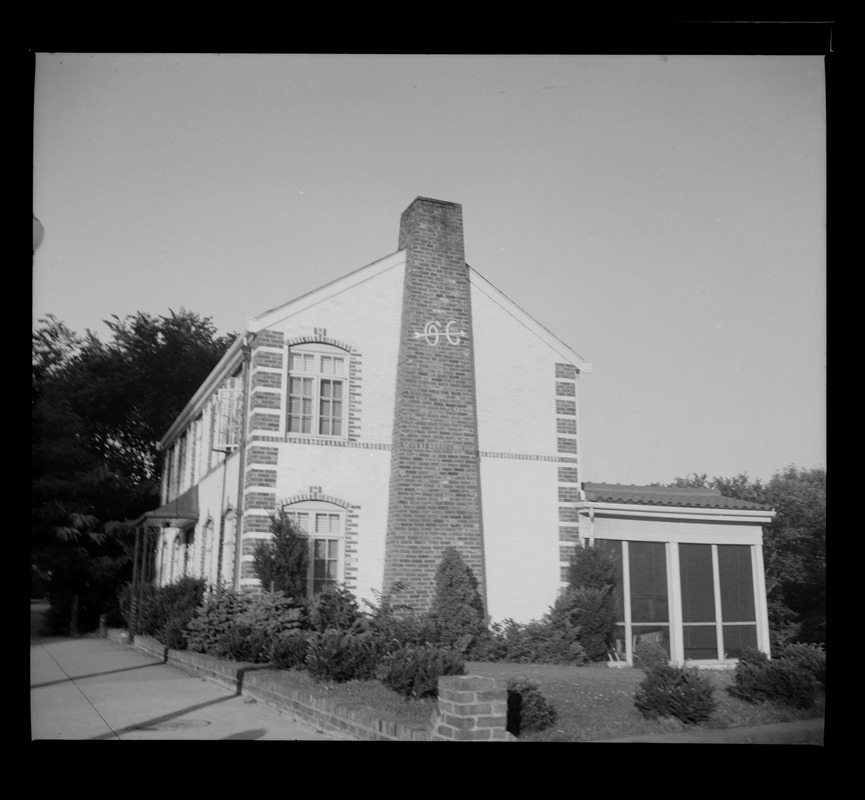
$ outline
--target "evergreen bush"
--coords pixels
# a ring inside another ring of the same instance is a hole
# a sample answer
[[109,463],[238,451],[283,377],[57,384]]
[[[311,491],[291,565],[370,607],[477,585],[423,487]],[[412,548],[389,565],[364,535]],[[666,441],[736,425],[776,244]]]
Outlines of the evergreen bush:
[[357,602],[353,594],[343,587],[328,587],[314,598],[310,608],[310,622],[313,628],[320,632],[330,629],[346,631],[351,630],[357,627],[362,615]]
[[566,618],[560,617],[553,623],[548,616],[541,620],[520,624],[509,618],[500,623],[493,623],[490,627],[490,634],[473,656],[477,660],[502,661],[517,663],[540,663],[582,665],[587,661],[586,653],[579,639],[579,631],[573,627]]
[[270,527],[271,537],[257,543],[253,555],[253,568],[265,591],[281,592],[290,597],[303,598],[307,596],[307,578],[309,559],[309,541],[302,531],[297,529],[283,509],[271,516]]
[[578,631],[579,640],[589,661],[605,661],[613,644],[613,638],[616,622],[616,603],[612,584],[602,587],[569,588],[561,594],[549,615],[551,623],[558,627]]
[[571,588],[594,588],[601,589],[607,586],[615,585],[616,566],[613,554],[598,543],[593,546],[585,545],[576,547],[569,564],[568,571],[568,583]]
[[301,630],[291,630],[277,636],[271,647],[271,660],[277,668],[287,670],[304,668],[309,647],[308,634]]
[[260,664],[269,662],[271,655],[271,639],[261,628],[248,622],[240,622],[234,621],[219,636],[214,650],[211,654],[219,658],[235,661]]
[[817,697],[818,683],[812,674],[794,661],[780,659],[757,664],[746,662],[740,662],[735,669],[734,684],[726,690],[733,696],[753,703],[768,702],[797,709],[808,709],[814,707]]
[[669,655],[662,645],[655,642],[651,642],[639,641],[634,648],[633,657],[633,664],[636,668],[648,671],[657,666],[669,665]]
[[[203,579],[184,577],[174,583],[159,587],[148,584],[140,587],[137,593],[136,632],[156,638],[160,643],[172,649],[187,649],[186,628],[198,611],[204,599],[205,584]],[[130,602],[131,596],[131,587],[127,585],[121,593],[120,602],[127,627],[132,625]]]
[[675,667],[664,664],[651,668],[635,693],[635,705],[645,718],[673,717],[686,724],[698,724],[707,720],[716,707],[711,681],[708,676],[693,668]]
[[825,689],[826,654],[823,645],[814,643],[788,643],[781,646],[778,650],[777,659],[795,664],[801,669],[811,674],[820,686]]
[[311,633],[308,637],[308,648],[305,663],[306,672],[314,679],[321,682],[343,682],[351,680],[373,680],[382,652],[380,643],[371,632],[352,633],[331,629],[320,633]]
[[406,697],[419,698],[437,696],[439,677],[449,675],[461,675],[465,673],[465,663],[461,654],[453,650],[431,646],[409,646],[387,653],[382,659],[376,671],[376,677],[386,686]]
[[305,609],[303,605],[298,606],[297,601],[278,592],[272,593],[244,594],[225,589],[221,589],[207,597],[195,616],[185,628],[189,650],[219,656],[225,646],[224,641],[232,641],[237,634],[231,629],[238,626],[261,635],[265,641],[271,643],[282,633],[302,627],[305,616]]
[[475,642],[483,636],[486,630],[485,615],[482,599],[478,590],[478,582],[472,571],[456,548],[448,547],[444,551],[436,571],[435,582],[436,589],[430,613],[437,627],[437,640],[447,647],[455,648],[462,652],[469,650]]
[[520,676],[509,680],[507,686],[508,696],[506,730],[516,736],[534,731],[544,730],[555,723],[557,716],[555,709],[543,695],[537,685]]
[[740,649],[736,654],[739,664],[750,664],[759,666],[769,663],[769,658],[767,654],[760,650],[754,647],[747,646]]

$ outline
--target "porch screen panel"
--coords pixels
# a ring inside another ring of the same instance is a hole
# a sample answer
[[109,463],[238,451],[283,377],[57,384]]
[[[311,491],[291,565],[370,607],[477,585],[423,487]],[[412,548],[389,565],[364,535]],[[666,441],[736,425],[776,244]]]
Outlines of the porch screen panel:
[[714,594],[714,581],[711,545],[695,544],[679,544],[679,551],[683,621],[683,633],[684,655],[686,659],[718,659],[717,621]]
[[595,546],[611,555],[614,563],[614,595],[616,603],[616,618],[617,622],[613,636],[614,649],[621,660],[626,660],[626,644],[627,636],[624,622],[625,608],[624,583],[622,548],[622,541],[613,540],[595,539]]
[[685,623],[693,622],[714,623],[716,619],[714,595],[714,585],[711,550],[711,545],[693,544],[680,544],[679,549],[683,619]]
[[683,633],[684,655],[686,659],[704,660],[708,659],[713,660],[718,658],[718,650],[716,625],[683,625]]
[[729,625],[725,624],[722,628],[725,654],[726,658],[737,658],[744,648],[758,649],[758,645],[756,624],[746,625]]
[[667,587],[666,550],[664,542],[632,542],[629,545],[630,598],[632,623],[648,623],[669,622]]
[[722,617],[725,622],[750,622],[756,620],[751,555],[751,548],[746,545],[718,545],[718,553]]

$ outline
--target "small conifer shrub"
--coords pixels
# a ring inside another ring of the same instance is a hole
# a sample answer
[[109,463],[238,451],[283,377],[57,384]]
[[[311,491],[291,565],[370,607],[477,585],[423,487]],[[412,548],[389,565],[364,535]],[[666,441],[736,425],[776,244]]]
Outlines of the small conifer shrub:
[[436,589],[430,613],[436,624],[438,641],[444,645],[465,652],[486,632],[485,613],[477,579],[456,548],[448,547],[444,551],[435,576]]
[[810,672],[793,661],[780,659],[760,664],[741,662],[737,665],[734,675],[734,684],[727,689],[732,696],[754,703],[768,702],[797,709],[808,709],[813,707],[816,702],[818,687],[817,681]]
[[506,730],[516,736],[534,731],[542,731],[555,723],[557,716],[556,710],[543,695],[537,685],[521,676],[509,680],[507,687],[508,694],[507,717]]
[[308,635],[302,630],[290,630],[278,636],[271,646],[271,660],[277,668],[286,670],[301,669],[305,666],[306,656],[309,649]]
[[386,686],[404,696],[417,699],[437,696],[439,676],[460,675],[465,674],[465,663],[461,654],[449,649],[431,646],[407,646],[385,655],[376,671],[377,678]]
[[660,717],[673,717],[686,724],[698,724],[704,722],[710,717],[716,706],[711,682],[708,676],[693,668],[676,667],[664,664],[651,668],[635,693],[635,705],[646,719],[656,719]]

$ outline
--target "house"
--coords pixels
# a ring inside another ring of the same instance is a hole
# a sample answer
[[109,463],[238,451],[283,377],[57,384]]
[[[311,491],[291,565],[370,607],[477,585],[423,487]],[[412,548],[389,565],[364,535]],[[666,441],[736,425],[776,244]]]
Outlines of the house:
[[[154,538],[156,581],[165,585],[187,574],[242,591],[259,590],[252,559],[256,544],[269,536],[271,515],[281,508],[310,537],[310,592],[341,584],[362,600],[401,583],[400,601],[425,610],[433,597],[435,571],[444,548],[456,545],[476,577],[491,619],[538,620],[563,588],[570,556],[584,540],[609,542],[623,560],[622,600],[651,605],[650,612],[629,612],[622,621],[621,657],[631,659],[634,637],[654,636],[671,645],[674,658],[709,651],[692,643],[707,637],[711,623],[727,634],[726,616],[690,620],[689,595],[672,582],[705,579],[702,549],[691,570],[690,544],[708,547],[722,577],[718,590],[727,608],[728,573],[736,578],[736,591],[754,594],[743,638],[768,648],[761,556],[761,527],[771,513],[700,495],[657,498],[584,484],[580,463],[577,384],[592,365],[465,263],[461,205],[419,197],[401,215],[397,251],[252,319],[159,442],[164,455],[162,506],[141,519]],[[649,553],[653,583],[643,592],[642,551]],[[741,584],[750,558],[751,585]],[[729,558],[740,565],[730,574]]]

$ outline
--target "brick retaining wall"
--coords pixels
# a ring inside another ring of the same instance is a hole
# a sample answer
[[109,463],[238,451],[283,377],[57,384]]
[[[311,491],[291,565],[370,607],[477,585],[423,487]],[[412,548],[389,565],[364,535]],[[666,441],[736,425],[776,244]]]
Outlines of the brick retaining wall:
[[428,724],[419,723],[367,707],[355,701],[327,695],[294,685],[288,675],[267,665],[229,661],[198,653],[167,648],[151,637],[138,635],[134,638],[133,647],[181,669],[205,677],[242,695],[250,697],[279,712],[303,719],[319,729],[358,740],[375,741],[517,741],[516,737],[506,731],[507,690],[505,680],[474,676],[450,676],[439,678],[439,702]]

